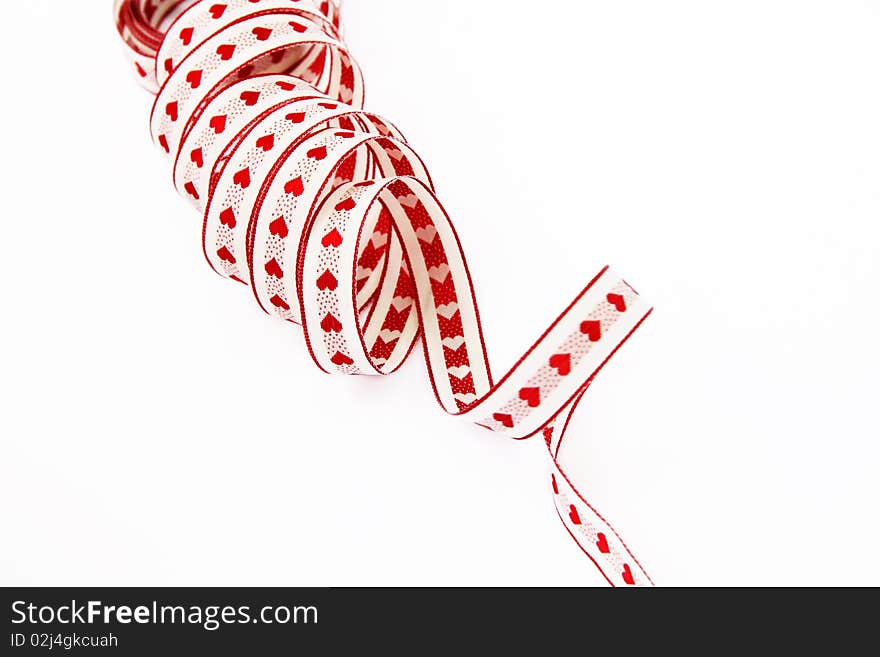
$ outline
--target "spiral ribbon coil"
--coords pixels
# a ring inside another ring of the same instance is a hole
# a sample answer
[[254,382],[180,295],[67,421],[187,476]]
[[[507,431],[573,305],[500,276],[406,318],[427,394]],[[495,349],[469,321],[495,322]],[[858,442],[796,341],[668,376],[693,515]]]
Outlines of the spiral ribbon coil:
[[139,81],[156,96],[150,122],[152,138],[170,161],[176,188],[203,216],[203,252],[209,264],[219,274],[248,288],[261,309],[285,322],[301,324],[309,352],[317,366],[329,374],[387,375],[398,369],[420,340],[436,397],[443,410],[510,438],[523,439],[540,433],[549,451],[553,497],[563,525],[612,585],[651,585],[651,580],[617,534],[572,484],[557,457],[569,418],[597,373],[651,312],[650,306],[623,280],[606,267],[584,289],[506,375],[496,382],[490,371],[475,294],[459,239],[437,196],[424,163],[392,122],[363,110],[363,74],[342,40],[337,3],[315,0],[115,0],[116,23]]

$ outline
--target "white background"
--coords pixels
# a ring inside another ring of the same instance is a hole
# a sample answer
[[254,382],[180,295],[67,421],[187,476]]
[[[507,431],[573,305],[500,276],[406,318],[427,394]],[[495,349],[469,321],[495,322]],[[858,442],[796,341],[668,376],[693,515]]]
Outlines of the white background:
[[[577,460],[575,479],[624,536],[659,585],[880,584],[878,403],[880,243],[880,6],[877,0],[591,1],[549,3],[370,0],[346,5],[349,44],[366,72],[369,108],[395,120],[428,163],[469,255],[495,372],[504,372],[603,264],[610,262],[658,306],[655,314],[596,381],[572,425],[568,461]],[[401,373],[386,380],[330,378],[313,368],[298,330],[262,315],[244,291],[209,272],[200,251],[200,220],[176,194],[146,131],[150,98],[130,77],[111,21],[110,2],[27,1],[4,6],[2,120],[2,452],[0,458],[0,585],[590,585],[603,583],[555,516],[540,441],[509,443],[443,415],[433,400],[419,353]]]

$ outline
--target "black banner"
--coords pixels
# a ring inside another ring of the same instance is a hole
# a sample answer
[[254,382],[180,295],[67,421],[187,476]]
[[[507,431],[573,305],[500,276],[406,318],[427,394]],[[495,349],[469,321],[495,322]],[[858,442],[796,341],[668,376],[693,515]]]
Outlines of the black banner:
[[[0,655],[36,654],[182,655],[219,653],[244,655],[321,654],[395,648],[395,654],[432,654],[441,647],[469,654],[477,650],[493,655],[504,646],[566,653],[569,645],[586,651],[589,646],[649,647],[706,641],[729,649],[734,645],[765,650],[775,642],[788,648],[808,636],[812,646],[839,621],[844,629],[835,640],[838,649],[873,625],[872,605],[858,606],[851,595],[836,591],[668,589],[331,589],[253,588],[166,589],[0,588],[5,633],[0,639]],[[706,644],[707,655],[715,650]]]

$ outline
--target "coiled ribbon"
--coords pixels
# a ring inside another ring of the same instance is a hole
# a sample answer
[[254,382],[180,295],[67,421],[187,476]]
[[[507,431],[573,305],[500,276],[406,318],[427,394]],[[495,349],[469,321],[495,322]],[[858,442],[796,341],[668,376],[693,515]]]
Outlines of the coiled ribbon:
[[565,528],[612,585],[650,585],[652,581],[614,530],[574,486],[557,459],[568,420],[596,375],[652,310],[625,281],[605,267],[582,291],[506,375],[496,382],[490,372],[473,285],[456,231],[436,195],[425,165],[393,123],[363,110],[364,89],[361,71],[342,41],[337,3],[317,0],[115,0],[116,21],[138,79],[156,96],[151,118],[152,137],[171,162],[175,187],[203,216],[203,251],[212,269],[249,289],[264,312],[303,327],[306,344],[316,365],[329,374],[392,374],[421,340],[435,397],[445,411],[513,439],[542,435],[549,451],[554,502]]

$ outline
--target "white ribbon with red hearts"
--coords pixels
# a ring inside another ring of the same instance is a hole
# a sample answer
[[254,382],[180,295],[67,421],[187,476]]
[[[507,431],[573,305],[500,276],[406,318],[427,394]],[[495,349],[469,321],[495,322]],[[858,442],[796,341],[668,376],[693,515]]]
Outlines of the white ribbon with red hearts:
[[652,311],[648,304],[620,277],[604,268],[502,379],[494,381],[488,363],[473,286],[458,236],[436,195],[424,163],[390,122],[363,110],[363,75],[341,39],[338,4],[317,0],[115,0],[116,21],[137,77],[156,97],[151,118],[151,136],[172,162],[175,187],[203,214],[203,248],[209,264],[219,274],[248,287],[263,311],[303,327],[308,350],[318,367],[331,374],[389,374],[398,369],[420,338],[436,398],[445,411],[517,440],[541,433],[547,445],[552,468],[551,483],[557,510],[566,529],[612,585],[651,585],[651,580],[618,535],[569,480],[557,458],[569,418],[597,373]]

